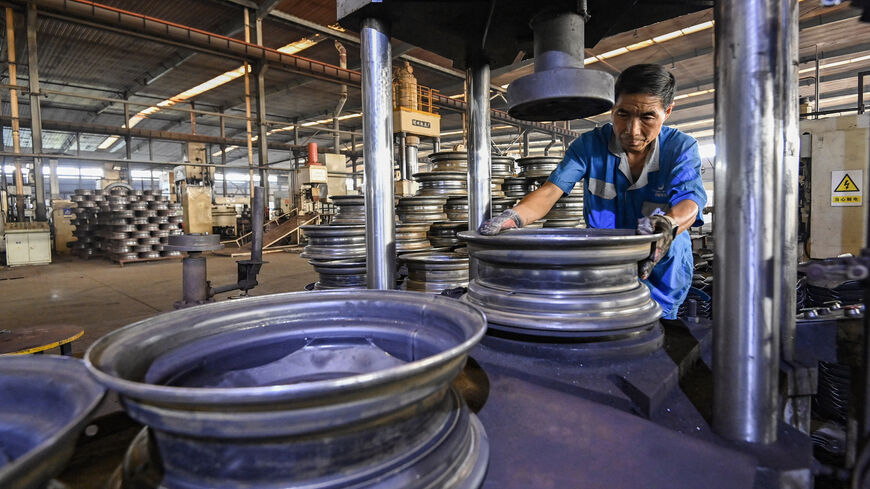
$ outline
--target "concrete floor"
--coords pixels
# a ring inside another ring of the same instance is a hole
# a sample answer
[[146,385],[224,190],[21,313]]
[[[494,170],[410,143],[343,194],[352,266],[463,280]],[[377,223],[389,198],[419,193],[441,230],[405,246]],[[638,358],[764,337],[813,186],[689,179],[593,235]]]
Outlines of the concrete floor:
[[[101,336],[124,325],[162,313],[173,310],[173,303],[181,299],[181,259],[127,264],[122,267],[103,258],[86,260],[67,256],[55,256],[51,265],[0,268],[0,329],[14,330],[27,327],[66,324],[81,326],[86,333],[72,345],[73,356],[81,357],[88,346]],[[259,286],[251,291],[251,296],[302,290],[305,285],[316,280],[317,275],[309,264],[296,253],[280,252],[263,255],[265,263],[258,277]],[[208,276],[213,285],[221,285],[237,281],[235,258],[208,255]],[[239,295],[237,291],[218,295],[217,300],[223,300],[232,295]]]
[[[123,267],[101,258],[87,260],[66,256],[55,256],[52,265],[0,268],[0,329],[14,330],[28,327],[67,324],[79,326],[85,331],[84,336],[72,344],[72,355],[81,357],[89,345],[106,333],[120,327],[173,309],[173,303],[181,298],[181,259],[127,264]],[[117,395],[109,393],[93,417],[100,429],[95,438],[82,434],[74,455],[58,479],[70,489],[102,489],[112,473],[121,462],[127,447],[141,427],[123,414]],[[251,291],[251,295],[301,291],[305,285],[316,280],[317,275],[306,261],[293,252],[268,253],[258,278],[259,286]],[[236,258],[208,255],[208,276],[214,286],[236,282]],[[218,300],[225,300],[236,292],[218,295]],[[55,349],[46,353],[58,354],[60,350]]]

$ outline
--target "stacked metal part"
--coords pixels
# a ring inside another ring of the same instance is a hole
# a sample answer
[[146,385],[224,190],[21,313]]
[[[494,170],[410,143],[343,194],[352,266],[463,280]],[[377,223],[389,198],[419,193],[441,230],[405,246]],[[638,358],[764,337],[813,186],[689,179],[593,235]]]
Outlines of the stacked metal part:
[[75,227],[73,234],[77,240],[68,243],[72,255],[86,258],[102,252],[103,248],[102,238],[97,235],[98,225],[99,204],[104,201],[104,194],[102,190],[84,189],[77,189],[71,197],[76,206],[73,210],[76,216],[70,223]]
[[73,200],[77,202],[76,217],[73,223],[76,227],[75,235],[81,244],[73,243],[73,248],[79,256],[90,256],[98,252],[106,253],[112,260],[127,262],[182,255],[177,251],[163,250],[170,236],[183,234],[181,204],[169,203],[168,197],[150,190],[131,190],[125,187],[116,187],[106,191],[76,190]]
[[307,259],[319,276],[319,280],[313,286],[316,290],[346,288],[366,288],[366,273],[365,224],[354,224],[310,225],[301,227],[308,241],[300,257]]
[[585,227],[585,223],[583,205],[583,196],[582,191],[576,192],[569,195],[561,197],[544,217],[545,221],[543,227]]
[[336,208],[336,213],[330,224],[335,225],[344,225],[365,224],[365,207],[364,196],[360,195],[329,196]]
[[461,287],[467,287],[469,278],[469,259],[467,254],[435,252],[422,252],[402,255],[399,259],[407,267],[408,276],[402,287],[406,290],[439,293],[446,289]]
[[506,156],[491,155],[491,168],[492,188],[491,195],[493,199],[506,197],[504,186],[505,180],[514,176],[514,159]]
[[475,232],[460,233],[460,237],[467,240],[469,253],[477,261],[477,275],[470,283],[464,300],[484,309],[491,329],[511,334],[533,337],[555,338],[580,343],[605,343],[609,346],[619,343],[635,348],[639,345],[654,347],[661,344],[661,332],[657,326],[661,308],[651,297],[649,289],[637,279],[637,262],[649,256],[649,247],[660,235],[635,235],[632,230],[594,229],[519,229],[505,232],[496,236],[483,236]]
[[[509,191],[512,196],[522,197],[543,185],[549,176],[562,160],[562,157],[552,156],[537,156],[517,159],[517,162],[521,169],[519,178],[510,180]],[[525,226],[530,228],[551,227],[585,227],[585,222],[583,210],[583,189],[576,189],[572,194],[559,199],[547,215],[540,220]]]

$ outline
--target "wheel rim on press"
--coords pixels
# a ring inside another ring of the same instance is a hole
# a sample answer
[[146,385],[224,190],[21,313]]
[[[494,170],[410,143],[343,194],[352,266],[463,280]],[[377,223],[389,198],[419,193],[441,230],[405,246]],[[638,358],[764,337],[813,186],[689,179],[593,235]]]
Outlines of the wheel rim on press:
[[469,284],[468,292],[462,299],[483,309],[492,328],[525,335],[575,338],[596,341],[621,338],[649,330],[658,324],[662,309],[651,297],[649,290],[637,277],[637,263],[650,255],[651,245],[660,235],[635,235],[633,230],[553,228],[547,229],[529,229],[523,228],[492,236],[483,236],[476,232],[460,232],[459,237],[467,241],[470,255],[477,260],[477,275]]
[[86,364],[98,381],[118,392],[129,415],[150,428],[164,469],[163,486],[168,489],[217,487],[338,487],[475,488],[482,482],[488,459],[488,445],[482,427],[450,384],[464,366],[468,352],[482,338],[486,325],[483,314],[471,306],[449,298],[409,292],[356,290],[289,293],[221,302],[167,313],[126,326],[97,340],[86,353]]

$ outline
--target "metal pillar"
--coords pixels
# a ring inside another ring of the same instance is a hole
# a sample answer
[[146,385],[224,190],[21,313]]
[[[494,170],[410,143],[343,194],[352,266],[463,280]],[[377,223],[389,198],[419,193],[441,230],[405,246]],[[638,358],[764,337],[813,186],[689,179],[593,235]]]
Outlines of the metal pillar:
[[[125,163],[126,173],[126,182],[132,186],[133,182],[129,161],[132,160],[132,139],[130,129],[130,117],[129,104],[125,103],[124,106],[124,116],[126,132],[124,136],[125,146],[125,151],[127,162]],[[195,125],[193,129],[195,134]],[[193,113],[191,113],[191,117],[193,117]],[[125,96],[126,99],[130,98]],[[193,118],[191,123],[193,124]]]
[[467,117],[468,149],[468,189],[469,211],[469,230],[477,230],[482,223],[491,216],[491,141],[489,112],[490,108],[489,90],[490,84],[490,70],[489,63],[475,55],[472,59],[471,67],[467,69],[466,84],[466,99],[468,103]]
[[[42,154],[42,126],[38,69],[37,40],[37,12],[35,3],[28,3],[26,23],[30,99],[31,123],[32,151],[36,154]],[[35,220],[40,221],[47,221],[45,198],[45,191],[42,158],[33,157],[35,194]]]
[[405,154],[404,159],[406,166],[406,173],[409,180],[414,180],[413,175],[419,172],[418,150],[420,139],[416,136],[407,136],[405,139]]
[[[252,121],[250,71],[250,65],[246,59],[243,66],[244,76],[245,117],[246,121],[246,140],[247,154],[249,169],[249,189],[248,194],[250,198],[253,198],[254,188],[253,149],[252,126]],[[245,42],[250,43],[251,39],[250,13],[248,9],[244,7],[243,11],[244,27],[244,38]]]
[[523,131],[522,140],[522,156],[526,158],[529,154],[529,142],[530,144],[529,137],[529,133],[528,129]]
[[[265,74],[269,67],[264,63],[258,63],[256,67],[257,111],[259,166],[260,186],[262,186],[267,197],[270,193],[269,189],[268,174],[269,157],[268,156],[268,130],[266,112]],[[260,25],[260,21],[258,21],[258,26]]]
[[715,293],[713,374],[714,378],[714,398],[713,429],[726,439],[756,443],[770,443],[776,441],[778,417],[779,334],[781,262],[780,249],[782,241],[777,224],[780,219],[776,188],[784,154],[778,136],[781,99],[777,91],[778,65],[782,55],[778,38],[782,21],[781,0],[718,1],[715,6],[715,67],[716,71],[715,128],[716,147],[715,184],[717,191],[715,238],[715,272],[717,283]]
[[363,21],[361,32],[362,87],[366,231],[366,267],[368,288],[388,290],[395,288],[396,259],[394,189],[393,181],[392,146],[393,129],[392,120],[391,49],[388,23],[380,19],[368,18]]
[[[223,176],[222,183],[223,196],[226,197],[227,195],[228,186],[226,170],[227,160],[227,148],[226,144],[222,142],[220,145],[221,157],[221,163],[222,167],[221,171]],[[225,119],[222,115],[219,119],[220,131],[220,136],[222,140],[226,137],[226,132]],[[222,107],[220,110],[221,114],[225,113]]]
[[799,257],[797,233],[798,219],[798,176],[800,153],[799,107],[798,73],[799,57],[798,31],[799,27],[799,13],[798,0],[781,0],[782,20],[782,46],[777,52],[782,54],[779,63],[781,72],[776,92],[781,94],[780,120],[782,124],[783,164],[780,178],[778,203],[781,207],[781,240],[780,251],[782,268],[780,290],[781,357],[789,362],[794,359],[794,345],[796,330],[796,295],[797,265]]
[[252,211],[252,225],[251,260],[255,262],[262,262],[263,246],[263,236],[264,216],[266,212],[266,200],[267,193],[265,187],[261,186],[257,186],[254,190],[251,209]]
[[406,158],[406,147],[407,133],[401,132],[398,137],[399,141],[398,164],[401,176],[401,180],[406,180],[410,178],[410,175],[408,173],[408,168]]
[[60,194],[59,183],[57,172],[58,160],[56,159],[49,159],[49,167],[50,171],[49,176],[50,196],[51,200],[57,200],[61,198]]
[[440,137],[436,137],[434,138],[433,139],[433,152],[440,152],[441,150],[441,142]]

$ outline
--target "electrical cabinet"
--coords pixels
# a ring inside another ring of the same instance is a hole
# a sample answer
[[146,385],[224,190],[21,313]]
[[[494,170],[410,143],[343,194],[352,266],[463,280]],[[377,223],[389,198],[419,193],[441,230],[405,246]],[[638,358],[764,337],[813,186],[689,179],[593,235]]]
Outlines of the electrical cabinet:
[[5,238],[6,246],[6,260],[8,266],[47,264],[51,263],[51,245],[50,232],[47,230],[15,230],[7,229]]

